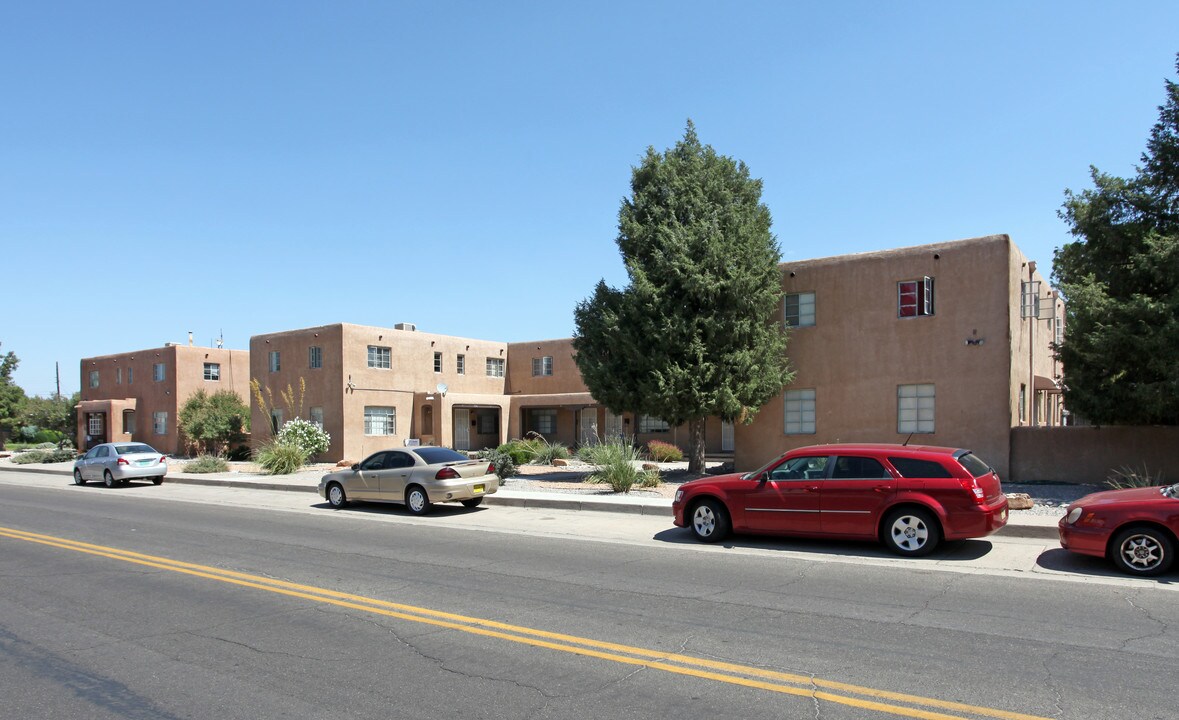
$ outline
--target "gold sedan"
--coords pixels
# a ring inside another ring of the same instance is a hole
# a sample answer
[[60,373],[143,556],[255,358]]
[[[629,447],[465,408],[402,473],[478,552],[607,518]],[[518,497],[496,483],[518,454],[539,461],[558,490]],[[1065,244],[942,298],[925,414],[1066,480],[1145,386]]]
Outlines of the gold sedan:
[[425,515],[435,502],[459,502],[466,507],[473,508],[481,504],[484,497],[499,490],[494,465],[484,460],[474,460],[451,449],[438,447],[408,447],[377,452],[349,469],[328,474],[321,479],[317,492],[334,508],[340,508],[353,500],[404,504],[413,515]]

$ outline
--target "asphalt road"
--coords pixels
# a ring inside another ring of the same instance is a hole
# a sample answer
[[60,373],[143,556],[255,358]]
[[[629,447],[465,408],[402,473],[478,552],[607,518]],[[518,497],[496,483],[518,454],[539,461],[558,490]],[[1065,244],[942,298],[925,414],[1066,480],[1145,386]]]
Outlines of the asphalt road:
[[1042,541],[970,541],[927,560],[898,560],[869,545],[737,539],[727,547],[700,547],[661,518],[491,507],[474,510],[444,507],[425,519],[379,505],[331,512],[307,494],[141,484],[113,489],[71,486],[66,478],[5,473],[0,488],[0,718],[683,718],[1101,718],[1173,719],[1179,607],[1172,576],[1156,582],[1118,578],[1097,561],[1071,558]]

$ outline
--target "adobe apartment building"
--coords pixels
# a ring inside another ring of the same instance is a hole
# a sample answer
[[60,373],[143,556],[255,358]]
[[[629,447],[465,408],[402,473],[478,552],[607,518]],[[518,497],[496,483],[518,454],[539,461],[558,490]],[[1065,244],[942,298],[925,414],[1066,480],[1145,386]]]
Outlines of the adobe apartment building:
[[805,445],[840,442],[906,442],[971,448],[1008,478],[1012,427],[1062,424],[1063,414],[1059,384],[1060,371],[1051,346],[1061,329],[1063,306],[1034,265],[1005,234],[952,242],[782,264],[783,322],[791,328],[787,354],[796,373],[793,383],[761,409],[751,425],[737,427],[735,462],[737,469],[754,469],[785,450]]
[[249,355],[247,351],[166,343],[164,347],[81,359],[80,363],[81,401],[77,407],[79,434],[76,445],[81,450],[98,443],[135,440],[147,443],[165,454],[185,454],[184,440],[177,427],[178,412],[192,394],[203,389],[211,394],[220,390],[230,390],[238,394],[244,402],[249,403]]

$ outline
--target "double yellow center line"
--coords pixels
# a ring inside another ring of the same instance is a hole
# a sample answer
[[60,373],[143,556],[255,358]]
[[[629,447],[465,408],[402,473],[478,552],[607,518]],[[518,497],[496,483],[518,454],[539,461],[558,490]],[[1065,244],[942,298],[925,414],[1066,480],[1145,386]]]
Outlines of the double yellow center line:
[[0,527],[0,537],[58,548],[373,614],[551,650],[782,694],[804,697],[898,716],[928,720],[958,720],[981,717],[1009,720],[1049,720],[1043,717],[894,692],[795,674],[618,644],[397,603],[254,575],[8,528]]

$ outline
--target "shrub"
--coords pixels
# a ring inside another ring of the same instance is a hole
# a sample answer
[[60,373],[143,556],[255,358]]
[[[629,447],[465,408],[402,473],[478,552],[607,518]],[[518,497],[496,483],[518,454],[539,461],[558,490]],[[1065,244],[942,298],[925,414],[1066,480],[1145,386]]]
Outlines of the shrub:
[[[628,493],[635,484],[645,487],[650,486],[645,484],[651,482],[648,478],[650,474],[636,465],[641,459],[639,453],[632,444],[623,440],[617,440],[594,446],[595,450],[591,453],[592,461],[598,467],[585,480],[589,483],[609,485],[614,492]],[[658,475],[655,474],[654,484],[658,484]]]
[[659,486],[662,482],[658,470],[646,470],[638,483],[641,488],[654,488]]
[[1111,471],[1104,483],[1112,489],[1119,489],[1149,487],[1165,484],[1163,473],[1151,473],[1144,463],[1141,471],[1131,466],[1125,466]]
[[46,462],[49,453],[39,450],[34,450],[19,453],[13,456],[11,462],[14,464],[29,464]]
[[522,441],[533,451],[532,464],[552,465],[554,459],[567,459],[571,456],[569,449],[561,443],[551,443],[538,433],[532,432],[526,441]]
[[39,442],[34,446],[40,450],[48,450],[56,448],[56,442],[44,441],[43,442]]
[[501,480],[516,475],[518,471],[517,465],[510,454],[496,450],[490,450],[483,454],[483,458],[487,460],[495,466],[495,473]]
[[647,450],[651,459],[656,462],[677,462],[682,461],[684,457],[683,452],[678,446],[665,442],[657,440],[652,440],[647,443]]
[[41,449],[31,450],[19,453],[13,456],[11,462],[15,464],[54,463],[71,461],[75,460],[77,456],[75,452],[69,449],[58,449],[51,444],[48,449]]
[[271,440],[259,447],[255,453],[255,459],[258,464],[269,473],[278,475],[295,473],[304,465],[308,457],[304,450],[297,445]]
[[229,468],[228,464],[224,459],[214,455],[201,455],[194,460],[187,463],[182,467],[182,472],[189,473],[211,473],[226,472]]
[[516,465],[528,464],[535,456],[535,451],[532,445],[526,441],[520,440],[513,440],[498,447],[496,451],[509,455]]
[[303,449],[307,457],[318,455],[326,452],[330,444],[330,435],[317,425],[307,420],[297,418],[284,423],[275,439],[278,443],[295,445]]
[[227,452],[226,457],[227,461],[242,461],[249,460],[252,455],[249,445],[239,445],[232,448]]
[[71,462],[77,459],[77,454],[72,447],[55,448],[47,453],[47,458],[43,461],[48,463]]

